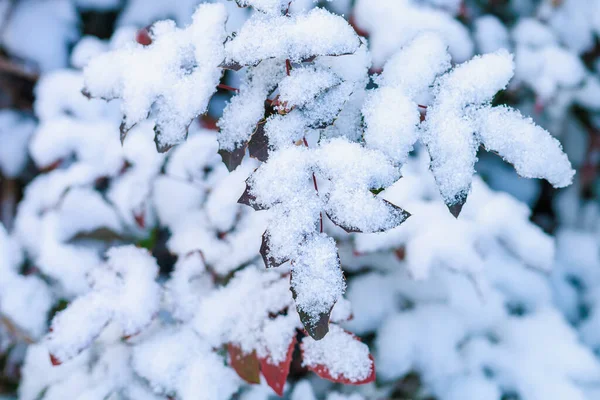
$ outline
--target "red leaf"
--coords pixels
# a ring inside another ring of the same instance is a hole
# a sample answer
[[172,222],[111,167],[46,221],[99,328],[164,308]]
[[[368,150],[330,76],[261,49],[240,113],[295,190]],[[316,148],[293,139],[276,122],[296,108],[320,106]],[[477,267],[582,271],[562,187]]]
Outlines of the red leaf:
[[[369,383],[374,382],[376,377],[375,366],[374,360],[371,354],[369,354],[369,358],[371,361],[371,370],[369,374],[365,379],[357,381],[353,381],[343,376],[339,376],[336,378],[333,377],[329,370],[327,366],[321,364],[313,366],[306,366],[308,370],[309,370],[315,373],[320,377],[335,383],[339,383],[353,385],[360,385]],[[302,357],[304,357],[304,350],[301,344]],[[352,334],[355,340],[360,341],[360,339]]]
[[277,395],[282,396],[284,388],[289,372],[295,346],[297,342],[296,336],[294,336],[288,348],[287,354],[285,359],[277,365],[269,363],[267,358],[260,358],[260,366],[262,373],[270,387],[274,390]]
[[143,210],[139,212],[134,212],[133,216],[136,223],[141,229],[145,228],[145,215]]
[[145,46],[151,45],[152,41],[152,40],[150,36],[149,31],[147,28],[143,28],[139,30],[138,30],[136,34],[136,41],[141,44]]
[[50,360],[52,365],[54,366],[58,366],[62,364],[62,362],[56,357],[53,354],[49,354]]
[[227,347],[230,359],[231,366],[236,372],[240,378],[251,384],[260,384],[260,375],[259,377],[260,369],[259,362],[255,351],[249,354],[244,354],[242,350],[237,346],[230,343]]
[[342,376],[338,376],[337,378],[333,378],[329,371],[327,367],[323,365],[318,365],[314,367],[306,367],[311,371],[315,373],[322,378],[328,380],[332,382],[345,384],[356,385],[360,385],[368,383],[375,381],[376,374],[375,373],[374,359],[373,359],[372,355],[369,355],[369,359],[373,362],[373,366],[371,372],[367,378],[363,380],[359,381],[352,381]]

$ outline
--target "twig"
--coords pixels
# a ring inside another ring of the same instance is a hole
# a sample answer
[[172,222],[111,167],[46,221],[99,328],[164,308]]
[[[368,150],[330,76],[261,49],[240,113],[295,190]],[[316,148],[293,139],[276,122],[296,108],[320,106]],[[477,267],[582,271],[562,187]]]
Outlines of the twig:
[[[314,175],[314,171],[312,174],[313,184],[316,192],[318,193],[318,186],[315,174]],[[320,214],[320,232],[323,233],[323,220],[322,211]],[[305,137],[303,137],[303,142],[305,146],[305,147],[309,148],[308,143]]]
[[0,57],[0,73],[4,73],[16,76],[21,78],[27,80],[34,82],[38,80],[39,76],[38,74],[26,71],[20,66],[6,59],[7,58]]
[[219,84],[216,86],[220,89],[231,91],[237,93],[239,93],[240,90],[236,88],[223,84]]

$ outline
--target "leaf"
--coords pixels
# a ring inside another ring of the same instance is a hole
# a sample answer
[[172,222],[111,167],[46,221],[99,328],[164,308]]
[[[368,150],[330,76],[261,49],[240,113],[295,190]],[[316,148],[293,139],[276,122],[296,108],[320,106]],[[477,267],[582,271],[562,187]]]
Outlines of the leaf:
[[[300,346],[303,362],[307,369],[315,373],[319,376],[332,382],[353,385],[361,385],[375,381],[376,376],[374,359],[368,352],[368,347],[357,337],[353,334],[344,330],[335,324],[330,335],[339,335],[345,339],[341,348],[335,347],[334,342],[311,342],[309,338],[305,338]],[[359,380],[355,377],[344,376],[342,372],[332,373],[327,365],[327,361],[330,361],[333,366],[339,370],[339,366],[337,362],[339,356],[339,352],[347,351],[351,353],[356,345],[365,349],[364,357],[368,355],[369,365],[368,375],[364,378]],[[315,352],[315,344],[317,347],[317,353],[321,353],[316,360],[320,360],[315,364],[314,354],[308,352]],[[340,336],[336,337],[339,341]],[[318,347],[322,347],[319,351]]]
[[230,343],[228,343],[227,348],[230,360],[231,366],[236,372],[238,376],[248,383],[253,384],[260,384],[260,375],[259,377],[260,368],[259,361],[254,350],[249,354],[244,354],[240,347]]
[[[299,315],[299,317],[307,333],[315,340],[320,340],[324,338],[329,331],[329,323],[330,317],[333,307],[330,308],[328,312],[319,314],[318,318],[314,318],[307,313],[296,306],[296,309]],[[292,294],[295,301],[298,295],[292,286],[290,286],[290,290]]]
[[348,233],[362,233],[362,231],[358,229],[347,226],[346,226],[333,218],[329,213],[326,213],[326,214],[330,221]]
[[252,207],[254,210],[259,211],[267,209],[263,207],[256,202],[256,197],[252,194],[250,192],[251,189],[248,183],[246,181],[246,187],[243,193],[239,199],[238,199],[237,203],[246,205]]
[[460,200],[460,201],[452,205],[447,205],[448,208],[451,214],[456,218],[459,216],[465,203],[466,198],[465,200]]
[[128,239],[126,236],[116,232],[108,228],[104,227],[101,227],[94,230],[87,232],[79,232],[69,240],[69,244],[75,242],[79,240],[96,240],[104,242],[123,241],[127,241]]
[[[132,46],[110,50],[93,59],[84,69],[86,92],[94,98],[118,98],[122,100],[122,110],[127,129],[151,117],[160,129],[156,129],[158,152],[165,152],[172,146],[183,142],[187,135],[187,126],[199,116],[205,113],[223,72],[219,65],[225,57],[223,43],[227,35],[225,28],[227,13],[222,4],[204,4],[194,12],[191,24],[184,28],[162,29],[152,29],[151,37],[137,38],[141,42],[148,43],[150,38],[153,44]],[[127,72],[142,70],[163,71],[159,74],[132,74]],[[162,52],[163,48],[173,49],[167,57]],[[126,128],[120,133],[123,140],[126,135]],[[194,51],[195,46],[205,51],[199,53]],[[193,99],[193,101],[175,101],[175,99]],[[104,79],[110,69],[110,79]],[[203,35],[197,35],[200,28]]]
[[268,384],[275,392],[278,396],[283,396],[283,391],[289,372],[293,354],[297,340],[295,335],[288,347],[286,358],[278,364],[270,364],[268,358],[260,358],[260,369]]
[[143,229],[145,228],[145,215],[144,210],[141,210],[141,211],[133,213],[133,217],[135,221],[138,226],[139,227]]
[[313,339],[317,340],[321,340],[326,336],[329,331],[329,322],[331,313],[331,309],[326,313],[321,313],[316,320],[303,311],[297,308],[298,313],[301,321],[306,331]]
[[58,366],[62,364],[62,362],[56,357],[52,354],[50,352],[49,356],[51,363],[54,366]]
[[138,30],[136,34],[136,42],[141,44],[145,46],[149,46],[152,42],[152,38],[150,37],[150,33],[148,28],[143,28],[139,30]]
[[[393,212],[398,217],[399,223],[396,227],[400,225],[408,219],[411,215],[409,212],[403,209],[384,199],[383,200],[384,202],[393,208]],[[340,222],[327,213],[327,217],[336,225],[348,233],[363,233],[363,231],[353,227],[348,226]],[[382,229],[372,232],[368,233],[374,233],[387,231],[390,228],[386,228]]]
[[257,125],[248,144],[249,156],[255,158],[263,162],[267,161],[269,154],[268,152],[269,148],[269,144],[268,137],[266,136],[264,127],[267,120],[261,120]]
[[[156,147],[157,151],[160,153],[164,153],[171,149],[174,145],[175,144],[169,143],[162,143],[160,139],[162,134],[162,132],[160,127],[158,124],[154,126],[155,137],[154,140]],[[183,140],[186,140],[188,135],[188,129],[190,124],[189,123],[185,129],[184,138]]]
[[244,66],[234,61],[224,61],[218,66],[221,68],[234,71],[238,71],[242,69]]
[[267,268],[271,268],[278,267],[289,260],[286,260],[279,262],[273,257],[269,256],[270,250],[267,231],[265,231],[262,236],[262,241],[260,249],[260,253]]
[[121,123],[119,128],[120,132],[120,140],[122,147],[130,129],[126,128],[126,123],[124,119]]
[[223,161],[226,166],[230,172],[236,169],[241,163],[244,157],[246,150],[247,145],[238,148],[232,151],[223,150],[219,150],[218,154],[221,155]]
[[320,377],[329,381],[337,383],[353,385],[361,385],[376,381],[375,380],[376,376],[374,360],[371,354],[369,358],[373,363],[372,370],[369,376],[363,380],[357,381],[352,381],[345,377],[341,376],[334,378],[331,374],[326,366],[322,365],[312,366],[314,367],[308,366],[307,368],[311,371],[315,373]]
[[411,215],[409,212],[394,204],[384,199],[383,200],[383,201],[394,209],[396,214],[400,216],[401,221],[399,225],[407,220]]

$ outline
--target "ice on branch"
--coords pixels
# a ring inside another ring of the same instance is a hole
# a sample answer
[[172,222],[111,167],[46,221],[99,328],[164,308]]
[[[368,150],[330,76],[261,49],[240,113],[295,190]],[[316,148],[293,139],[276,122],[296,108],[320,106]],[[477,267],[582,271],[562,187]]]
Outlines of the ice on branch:
[[220,4],[204,4],[199,6],[193,17],[192,24],[184,29],[177,28],[174,21],[161,21],[153,25],[151,34],[153,43],[147,46],[132,42],[122,48],[101,55],[91,61],[85,69],[85,91],[91,96],[109,100],[117,98],[122,99],[123,122],[121,129],[122,140],[128,131],[136,124],[148,118],[152,119],[155,124],[157,150],[164,151],[185,139],[188,127],[192,119],[205,112],[209,101],[215,90],[223,72],[219,66],[224,59],[225,24],[227,16],[224,6]]

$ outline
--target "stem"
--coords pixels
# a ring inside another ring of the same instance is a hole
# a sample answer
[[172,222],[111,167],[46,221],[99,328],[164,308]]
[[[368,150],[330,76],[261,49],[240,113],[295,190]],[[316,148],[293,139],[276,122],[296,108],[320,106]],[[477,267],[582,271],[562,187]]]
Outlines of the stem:
[[230,91],[237,93],[239,93],[239,89],[223,84],[219,84],[218,83],[217,88]]
[[2,177],[0,189],[0,221],[9,233],[12,228],[14,220],[14,213],[16,208],[17,186],[15,180],[4,177]]
[[290,74],[290,72],[292,68],[291,63],[289,59],[286,59],[285,66],[286,64],[286,73],[288,77]]
[[284,16],[289,16],[289,12],[292,2],[293,1],[289,1],[286,9],[284,14],[286,15]]
[[[313,183],[315,190],[317,193],[318,195],[319,189],[318,191],[318,186],[315,174],[314,175],[314,171],[312,174]],[[320,214],[320,233],[323,233],[323,222],[322,211]],[[307,147],[308,148],[309,147],[307,141],[305,137],[303,137],[303,142],[306,148]]]

